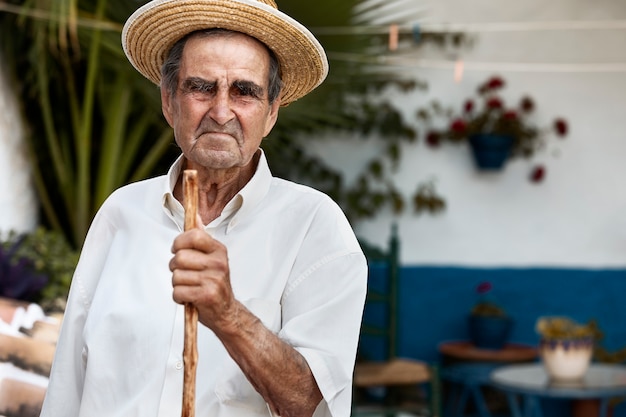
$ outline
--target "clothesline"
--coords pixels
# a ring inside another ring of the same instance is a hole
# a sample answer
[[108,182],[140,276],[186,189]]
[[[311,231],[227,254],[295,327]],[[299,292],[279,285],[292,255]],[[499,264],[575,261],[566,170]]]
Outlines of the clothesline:
[[458,70],[461,64],[463,71],[495,71],[518,72],[541,72],[564,73],[621,73],[626,72],[626,62],[604,63],[557,63],[535,62],[511,62],[452,60],[439,60],[401,57],[383,56],[368,57],[357,54],[328,52],[329,58],[340,61],[370,63],[374,66],[379,65],[386,68],[393,67],[411,69],[417,68],[432,69],[443,69]]
[[[523,22],[490,22],[468,23],[438,22],[430,22],[400,23],[396,25],[400,33],[416,33],[479,32],[531,31],[570,30],[626,30],[626,19],[617,19],[613,20],[549,21]],[[388,34],[392,25],[387,24],[383,25],[355,25],[343,27],[311,27],[312,32],[321,35],[373,35]],[[47,11],[35,9],[28,10],[16,5],[0,2],[0,11],[24,15],[38,19],[55,20],[59,17]],[[107,30],[121,31],[121,24],[85,18],[76,18],[77,25]]]
[[396,26],[401,34],[430,33],[460,33],[534,31],[577,30],[626,30],[626,20],[622,20],[550,21],[522,22],[493,22],[471,23],[433,22],[411,23],[400,23],[396,25],[361,25],[341,27],[312,27],[312,32],[319,35],[381,35],[388,34],[392,26]]
[[[464,70],[487,71],[528,72],[547,72],[570,73],[617,73],[626,72],[626,62],[616,63],[535,63],[513,62],[494,62],[462,61],[424,60],[420,60],[415,63],[398,63],[396,65],[405,66],[410,65],[414,67],[425,68],[432,68],[451,69],[456,68],[460,61],[463,63]],[[391,63],[392,66],[396,64]]]

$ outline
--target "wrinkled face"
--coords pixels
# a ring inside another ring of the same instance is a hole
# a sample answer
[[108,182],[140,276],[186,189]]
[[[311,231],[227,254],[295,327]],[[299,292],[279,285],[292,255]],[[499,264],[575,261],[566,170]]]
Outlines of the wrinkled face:
[[255,39],[240,33],[228,34],[215,34],[209,37],[195,36],[189,39],[184,47],[176,94],[170,95],[167,88],[161,88],[163,114],[174,131],[176,141],[190,164],[211,169],[226,169],[248,165],[264,137],[270,132],[276,121],[280,99],[270,105],[268,98],[269,56],[265,47]]

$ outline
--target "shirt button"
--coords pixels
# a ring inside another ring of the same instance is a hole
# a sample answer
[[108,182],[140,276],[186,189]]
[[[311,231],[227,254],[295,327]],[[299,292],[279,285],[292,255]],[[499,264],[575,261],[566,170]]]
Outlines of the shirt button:
[[177,370],[181,370],[183,367],[183,363],[182,361],[178,361],[175,365],[175,367]]

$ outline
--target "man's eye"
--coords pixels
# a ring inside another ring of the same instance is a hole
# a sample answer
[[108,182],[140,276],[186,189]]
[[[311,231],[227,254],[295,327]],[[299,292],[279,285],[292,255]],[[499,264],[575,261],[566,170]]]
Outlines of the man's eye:
[[244,96],[248,96],[253,95],[253,93],[252,89],[247,86],[239,86],[235,88],[235,92],[239,95]]

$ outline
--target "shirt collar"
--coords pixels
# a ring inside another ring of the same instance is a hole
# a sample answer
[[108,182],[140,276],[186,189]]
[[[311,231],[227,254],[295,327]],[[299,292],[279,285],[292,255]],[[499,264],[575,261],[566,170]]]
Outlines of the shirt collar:
[[[251,216],[255,208],[264,198],[268,192],[272,181],[272,175],[265,155],[262,149],[259,149],[260,154],[257,168],[253,176],[247,184],[227,203],[220,216],[205,227],[208,228],[217,227],[227,220],[228,222],[226,228],[226,234],[234,228],[242,221]],[[181,203],[173,197],[173,191],[183,168],[184,156],[180,155],[169,169],[164,182],[164,186],[162,202],[164,210],[169,217],[183,230],[184,220],[184,209]]]

